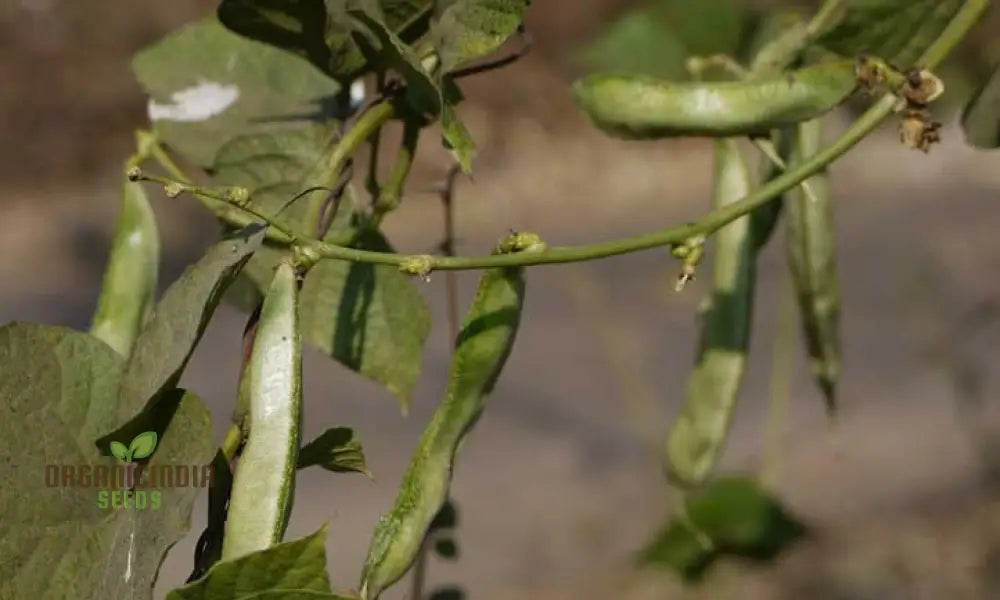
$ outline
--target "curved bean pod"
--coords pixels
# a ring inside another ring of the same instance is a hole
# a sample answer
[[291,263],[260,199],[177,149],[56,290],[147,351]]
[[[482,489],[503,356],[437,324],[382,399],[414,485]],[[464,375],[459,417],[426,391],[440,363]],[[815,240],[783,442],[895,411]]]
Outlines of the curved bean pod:
[[[810,192],[806,194],[801,185],[789,192],[786,209],[788,214],[786,230],[788,259],[800,310],[811,370],[825,396],[828,414],[835,410],[835,386],[841,370],[841,358],[839,332],[839,295],[834,234],[833,209],[826,172],[821,172],[806,180]],[[792,157],[793,163],[800,163],[821,149],[822,129],[819,121],[809,121],[800,124],[797,128]]]
[[[374,534],[363,569],[360,589],[363,600],[375,600],[383,590],[397,582],[412,566],[434,517],[447,500],[454,462],[462,441],[483,410],[485,397],[491,392],[513,346],[519,325],[525,290],[522,268],[501,268],[487,271],[481,276],[477,292],[458,338],[446,396],[435,412],[421,439],[394,505],[388,514],[382,517]],[[499,251],[531,249],[536,244],[523,244],[511,236]]]
[[282,541],[294,497],[294,481],[299,448],[302,395],[301,390],[301,350],[298,305],[299,287],[294,267],[289,262],[281,262],[277,268],[264,300],[254,341],[249,367],[249,435],[235,472],[223,543],[222,560],[228,560],[267,548]]
[[101,292],[90,330],[91,334],[105,342],[123,356],[128,357],[131,353],[134,342],[156,300],[160,254],[160,241],[155,216],[142,184],[125,179],[123,190],[122,209],[119,217],[103,281]]
[[855,61],[834,61],[822,63],[772,77],[745,81],[697,82],[675,82],[639,75],[593,74],[579,80],[572,86],[574,99],[595,126],[611,136],[626,139],[650,139],[681,136],[722,137],[755,134],[818,117],[844,102],[859,86]]
[[[755,273],[755,248],[750,214],[740,218],[719,230],[715,237],[714,284],[708,310],[704,315],[697,362],[688,382],[685,405],[669,431],[666,450],[668,479],[679,485],[693,487],[702,484],[714,466],[724,446],[746,367],[751,322]],[[735,139],[716,140],[715,208],[741,200],[750,190],[750,173]]]

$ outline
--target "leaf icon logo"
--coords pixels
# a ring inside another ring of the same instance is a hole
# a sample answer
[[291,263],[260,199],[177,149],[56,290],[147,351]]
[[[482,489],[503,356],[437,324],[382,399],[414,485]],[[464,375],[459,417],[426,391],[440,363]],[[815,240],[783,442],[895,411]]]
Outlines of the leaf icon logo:
[[133,460],[145,458],[151,455],[155,449],[158,439],[156,432],[152,431],[147,431],[140,434],[133,439],[128,447],[121,443],[113,440],[110,445],[111,452],[115,457],[124,462],[132,462]]

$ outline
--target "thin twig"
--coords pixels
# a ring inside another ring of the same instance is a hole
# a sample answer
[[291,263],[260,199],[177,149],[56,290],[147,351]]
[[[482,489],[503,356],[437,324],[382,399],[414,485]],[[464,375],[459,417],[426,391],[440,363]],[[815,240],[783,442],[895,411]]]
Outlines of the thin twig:
[[[369,142],[369,147],[370,151],[366,186],[367,190],[372,198],[378,197],[380,190],[378,175],[379,154],[380,150],[382,129],[380,127],[372,136]],[[376,96],[384,96],[386,87],[386,76],[384,71],[380,71],[376,76]]]
[[[444,215],[444,238],[441,245],[441,250],[444,255],[450,257],[455,255],[454,193],[457,177],[461,172],[461,165],[456,163],[449,170],[440,191],[440,198],[442,203]],[[457,282],[454,272],[447,272],[445,275],[447,295],[447,305],[450,337],[453,343],[458,338],[459,316]]]
[[340,175],[339,179],[329,195],[319,222],[316,235],[318,239],[326,236],[338,212],[344,192],[347,186],[353,178],[353,159],[348,159]]

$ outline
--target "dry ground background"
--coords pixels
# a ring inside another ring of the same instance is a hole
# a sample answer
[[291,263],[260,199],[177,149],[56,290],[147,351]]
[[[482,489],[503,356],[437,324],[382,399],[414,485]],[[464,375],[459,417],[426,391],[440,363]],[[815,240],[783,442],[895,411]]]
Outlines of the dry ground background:
[[[942,144],[929,157],[899,148],[888,126],[834,167],[844,305],[845,372],[841,389],[842,415],[834,437],[827,434],[818,397],[798,360],[778,485],[785,500],[821,534],[766,570],[720,567],[705,588],[683,591],[667,577],[631,572],[627,559],[666,513],[671,499],[660,472],[660,443],[667,424],[681,403],[695,335],[693,312],[705,289],[697,282],[681,295],[670,292],[676,266],[664,252],[649,252],[587,264],[533,269],[520,340],[485,416],[464,452],[453,487],[461,510],[460,563],[431,565],[431,581],[460,584],[477,599],[729,598],[918,599],[1000,597],[1000,497],[996,483],[1000,434],[999,323],[967,315],[1000,298],[1000,153],[977,153],[965,148],[951,118]],[[120,162],[130,151],[131,131],[144,124],[143,98],[128,69],[129,54],[190,18],[214,8],[211,0],[137,3],[1,0],[0,16],[0,320],[37,320],[84,328],[88,325],[118,204]],[[625,2],[536,1],[528,20],[540,45],[534,56],[499,75],[470,82],[464,112],[481,148],[475,180],[458,184],[460,251],[481,252],[512,227],[540,231],[552,243],[575,243],[650,230],[694,217],[706,210],[711,163],[706,142],[631,144],[610,141],[584,125],[565,91],[573,73],[564,51],[587,37]],[[329,521],[331,575],[342,586],[353,586],[375,520],[390,504],[411,450],[445,383],[448,349],[442,276],[423,286],[436,317],[411,415],[402,420],[390,394],[312,353],[307,358],[308,436],[333,423],[358,427],[377,480],[303,472],[289,536],[302,535]],[[730,468],[759,469],[784,260],[776,243],[763,260],[751,372],[724,463]],[[225,429],[235,386],[241,314],[227,307],[218,313],[184,381],[211,404],[220,436]],[[174,278],[211,239],[214,225],[189,202],[156,199],[165,245],[164,281]],[[424,252],[439,240],[439,208],[434,200],[414,192],[386,225],[398,248]],[[177,545],[161,572],[160,594],[184,580],[204,511],[199,503],[192,535]],[[443,173],[448,159],[430,136],[411,191],[420,191]],[[385,597],[408,598],[404,584]],[[474,277],[462,276],[464,301]]]

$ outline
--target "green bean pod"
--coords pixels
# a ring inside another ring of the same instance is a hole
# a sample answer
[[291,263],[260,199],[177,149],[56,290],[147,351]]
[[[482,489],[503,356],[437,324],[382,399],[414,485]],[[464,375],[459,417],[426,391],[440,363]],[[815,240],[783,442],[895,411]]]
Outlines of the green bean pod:
[[[800,186],[790,191],[786,202],[788,215],[786,228],[788,261],[798,301],[809,358],[810,369],[825,397],[828,413],[835,409],[835,386],[841,370],[841,357],[839,333],[839,296],[834,233],[834,218],[827,173],[820,172],[806,180],[808,193]],[[821,149],[822,129],[820,121],[807,121],[797,127],[792,159],[793,165],[803,162]]]
[[[478,289],[457,341],[446,396],[435,412],[420,441],[393,507],[380,521],[374,534],[363,569],[360,588],[362,600],[373,600],[402,577],[412,566],[434,517],[447,500],[453,468],[461,442],[482,412],[485,398],[491,391],[512,349],[519,324],[525,289],[522,268],[499,268],[486,271],[480,279]],[[523,244],[516,244],[514,251],[525,249]]]
[[576,81],[572,88],[574,99],[595,126],[611,136],[626,139],[649,139],[684,136],[693,137],[726,137],[764,133],[772,129],[818,117],[844,102],[859,86],[855,61],[839,60],[819,64],[765,78],[743,81],[697,82],[674,82],[642,75],[593,74]]
[[293,503],[295,474],[300,444],[300,429],[302,397],[301,384],[301,346],[298,306],[299,285],[294,267],[284,260],[277,268],[263,303],[250,359],[248,391],[249,405],[249,435],[235,471],[221,559],[228,560],[267,548],[281,542]]
[[117,224],[98,303],[89,332],[106,343],[123,356],[128,357],[131,353],[134,342],[156,300],[160,254],[160,241],[155,216],[142,184],[126,179],[123,187],[122,208]]
[[[755,278],[755,248],[750,215],[740,218],[720,229],[716,235],[712,294],[702,324],[701,338],[696,364],[687,384],[685,405],[669,431],[666,450],[667,476],[673,482],[684,487],[695,487],[704,482],[714,466],[724,446],[746,368],[751,321]],[[749,193],[751,185],[749,169],[734,138],[716,140],[715,208],[738,201]]]
[[[751,230],[754,242],[755,252],[760,252],[772,237],[783,210],[784,197],[779,195],[753,211],[751,215]],[[770,139],[780,158],[787,164],[790,159],[791,145],[790,140],[795,130],[794,126],[771,131]],[[758,184],[762,185],[786,172],[772,161],[766,158],[759,170]]]

